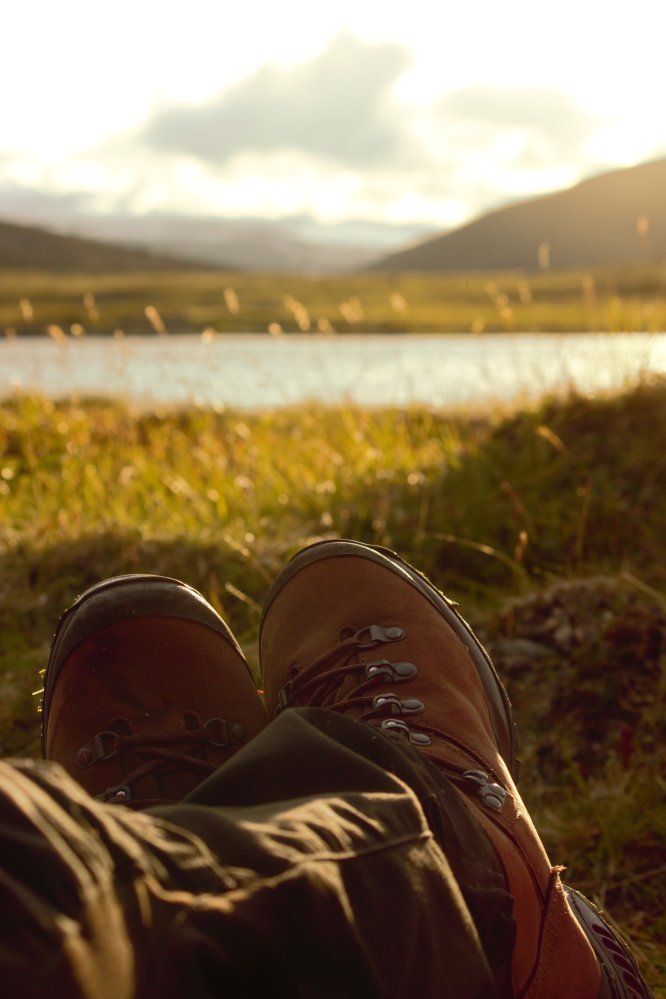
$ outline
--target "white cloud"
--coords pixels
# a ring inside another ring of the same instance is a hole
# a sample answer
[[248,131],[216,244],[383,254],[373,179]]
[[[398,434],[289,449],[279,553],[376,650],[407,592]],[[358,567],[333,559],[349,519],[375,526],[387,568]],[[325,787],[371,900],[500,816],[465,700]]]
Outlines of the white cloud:
[[238,155],[301,152],[328,162],[362,169],[387,161],[400,161],[408,147],[405,125],[391,87],[412,61],[406,49],[397,44],[367,44],[344,32],[331,42],[316,58],[284,68],[267,64],[211,101],[196,105],[167,107],[153,115],[138,136],[155,151],[182,154],[222,168]]
[[542,135],[559,147],[577,148],[588,140],[591,134],[600,123],[600,119],[584,110],[572,96],[552,87],[542,86],[494,86],[478,85],[460,89],[448,94],[435,105],[434,111],[444,125],[462,121],[470,125],[506,130],[519,129]]

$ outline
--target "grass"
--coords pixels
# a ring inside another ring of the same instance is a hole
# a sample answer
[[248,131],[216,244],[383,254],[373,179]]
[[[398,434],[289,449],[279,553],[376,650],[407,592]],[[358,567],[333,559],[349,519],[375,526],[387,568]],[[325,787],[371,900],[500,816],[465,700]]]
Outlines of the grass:
[[49,326],[64,333],[161,332],[161,323],[170,332],[200,332],[206,328],[224,332],[281,332],[353,332],[638,331],[654,332],[666,329],[666,268],[664,264],[631,268],[565,272],[477,274],[365,274],[325,278],[187,271],[94,275],[0,270],[0,328],[12,335],[43,333]]
[[[663,844],[665,835],[663,705],[666,646],[666,538],[663,503],[666,481],[666,383],[661,381],[592,400],[576,396],[546,400],[515,413],[465,414],[415,408],[395,410],[308,406],[258,413],[188,409],[145,413],[108,401],[55,401],[17,395],[0,406],[0,752],[6,755],[38,753],[37,669],[44,665],[56,618],[77,593],[100,578],[119,572],[149,571],[182,577],[199,588],[231,623],[256,669],[256,640],[261,601],[283,561],[304,544],[320,537],[347,536],[396,548],[459,600],[490,646],[512,696],[522,737],[523,792],[554,860],[568,865],[568,880],[607,907],[630,938],[658,995],[666,995]],[[62,293],[81,293],[73,278]]]

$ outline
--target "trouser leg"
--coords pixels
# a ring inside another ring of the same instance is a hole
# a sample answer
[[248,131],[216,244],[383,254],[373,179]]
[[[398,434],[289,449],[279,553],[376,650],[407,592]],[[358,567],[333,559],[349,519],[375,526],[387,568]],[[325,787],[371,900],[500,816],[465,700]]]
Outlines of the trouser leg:
[[[511,896],[507,893],[505,875],[494,849],[448,779],[426,757],[397,734],[385,734],[333,712],[314,708],[287,710],[241,753],[195,790],[178,810],[193,802],[245,806],[257,800],[267,803],[310,796],[325,795],[392,788],[395,777],[415,795],[429,827],[445,858],[472,918],[500,996],[511,995],[511,959],[515,936]],[[377,802],[368,794],[363,802],[366,810]],[[205,813],[197,813],[197,817],[205,820]]]
[[445,793],[405,754],[369,728],[311,708],[286,712],[181,804],[135,813],[94,803],[56,767],[26,762],[0,765],[0,918],[2,922],[1,964],[9,995],[110,997],[251,994],[260,989],[272,996],[436,996],[469,997],[493,995],[492,954],[478,939],[505,926],[506,904],[499,887],[486,886],[479,861],[458,866],[458,876],[474,910],[474,892],[494,902],[472,915],[445,855],[461,828],[447,828]]

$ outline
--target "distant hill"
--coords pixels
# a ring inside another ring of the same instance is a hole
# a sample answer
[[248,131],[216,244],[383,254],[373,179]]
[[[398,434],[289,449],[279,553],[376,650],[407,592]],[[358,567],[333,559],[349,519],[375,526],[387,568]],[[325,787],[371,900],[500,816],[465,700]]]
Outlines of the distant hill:
[[[378,254],[406,244],[407,237],[393,239],[391,243],[355,246],[352,241],[336,242],[334,231],[327,241],[327,226],[311,234],[305,224],[299,224],[300,220],[288,221],[246,218],[238,219],[161,214],[135,215],[76,215],[50,220],[50,227],[60,232],[143,249],[152,253],[178,257],[204,266],[230,270],[307,273],[318,274],[358,268],[377,258]],[[409,235],[414,238],[414,227]]]
[[62,272],[80,271],[89,273],[112,272],[126,272],[136,270],[206,269],[206,264],[194,264],[190,261],[183,261],[137,249],[128,248],[73,236],[66,236],[35,227],[0,222],[0,268],[17,269],[21,268]]
[[162,213],[139,215],[103,214],[68,212],[57,205],[31,209],[25,198],[18,204],[20,215],[0,187],[0,216],[13,223],[45,227],[51,232],[93,240],[199,264],[207,268],[230,270],[305,273],[315,275],[341,273],[363,267],[384,254],[415,240],[433,235],[438,229],[420,224],[371,222],[358,219],[349,219],[335,223],[320,222],[307,215],[285,217],[280,219],[207,217]]
[[453,271],[513,269],[534,270],[546,265],[556,269],[617,265],[666,260],[666,158],[633,167],[609,172],[582,182],[572,188],[507,206],[489,213],[462,227],[385,257],[365,269],[376,271]]

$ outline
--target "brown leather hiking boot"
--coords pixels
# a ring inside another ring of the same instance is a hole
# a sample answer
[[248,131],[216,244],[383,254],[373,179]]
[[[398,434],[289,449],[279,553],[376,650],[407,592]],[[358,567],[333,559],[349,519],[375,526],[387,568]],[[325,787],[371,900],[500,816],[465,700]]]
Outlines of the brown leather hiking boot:
[[630,952],[587,899],[560,884],[560,868],[552,866],[516,788],[514,731],[508,697],[485,651],[453,605],[426,578],[392,552],[350,541],[327,541],[305,548],[283,569],[268,594],[261,623],[260,650],[267,709],[271,716],[290,706],[317,706],[344,712],[379,729],[399,731],[448,776],[491,841],[501,861],[513,900],[517,931],[512,970],[514,995],[531,999],[613,999],[650,996]]
[[99,800],[138,807],[180,800],[267,724],[266,712],[237,641],[222,619],[197,591],[177,580],[159,576],[138,574],[111,578],[90,588],[66,611],[58,623],[45,675],[42,724],[42,752],[45,758],[60,763],[78,783]]

